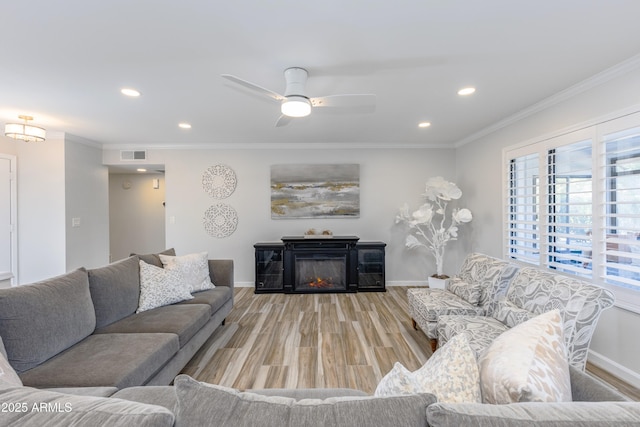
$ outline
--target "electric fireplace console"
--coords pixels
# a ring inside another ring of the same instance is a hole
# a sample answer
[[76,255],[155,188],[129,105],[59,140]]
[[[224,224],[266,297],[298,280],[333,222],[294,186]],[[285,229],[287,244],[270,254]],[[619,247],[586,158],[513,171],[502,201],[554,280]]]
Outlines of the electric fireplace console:
[[347,292],[368,291],[385,291],[385,242],[360,242],[357,236],[284,236],[281,242],[255,244],[255,293],[277,292],[298,293]]

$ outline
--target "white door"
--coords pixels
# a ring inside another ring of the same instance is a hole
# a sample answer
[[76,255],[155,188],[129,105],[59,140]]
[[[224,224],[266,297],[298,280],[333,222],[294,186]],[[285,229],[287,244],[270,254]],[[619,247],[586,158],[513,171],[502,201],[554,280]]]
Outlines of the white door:
[[17,246],[16,235],[17,228],[15,223],[16,201],[15,192],[16,188],[15,181],[15,157],[2,154],[0,154],[0,284],[6,284],[10,282],[17,283],[17,267],[16,250]]

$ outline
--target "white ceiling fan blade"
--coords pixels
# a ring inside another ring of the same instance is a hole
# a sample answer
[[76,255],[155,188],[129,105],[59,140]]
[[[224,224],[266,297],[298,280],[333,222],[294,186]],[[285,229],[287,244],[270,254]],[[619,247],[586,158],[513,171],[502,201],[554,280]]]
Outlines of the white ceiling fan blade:
[[286,125],[290,123],[292,119],[292,117],[284,115],[281,115],[278,119],[275,124],[275,127],[281,127]]
[[285,97],[268,89],[262,87],[255,84],[239,78],[235,76],[227,74],[222,74],[221,76],[226,79],[240,85],[262,94],[267,96],[277,101],[282,101]]
[[341,95],[333,95],[322,97],[311,98],[310,101],[313,107],[328,107],[347,108],[370,107],[374,107],[376,103],[376,95],[372,94],[343,94]]

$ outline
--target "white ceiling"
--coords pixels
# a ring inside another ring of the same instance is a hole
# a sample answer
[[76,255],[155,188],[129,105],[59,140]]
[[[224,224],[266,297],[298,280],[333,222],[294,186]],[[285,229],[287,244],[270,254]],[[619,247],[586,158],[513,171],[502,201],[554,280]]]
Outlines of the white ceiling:
[[[1,62],[0,71],[0,124],[17,120],[18,114],[30,114],[49,131],[62,131],[115,147],[169,147],[242,143],[263,144],[346,143],[451,146],[542,100],[640,53],[640,0],[550,0],[536,1],[494,0],[474,1],[452,0],[345,1],[275,0],[200,1],[196,0],[120,0],[98,1],[76,0],[4,1],[0,17]],[[343,93],[376,93],[378,103],[374,113],[331,114],[317,110],[285,127],[275,128],[280,106],[220,78],[223,73],[233,74],[279,93],[284,90],[283,70],[294,65],[309,70],[308,96],[319,96]],[[123,87],[135,87],[143,93],[139,99],[126,98],[118,91]],[[464,98],[455,94],[459,88],[467,85],[477,86],[477,94]],[[176,126],[183,120],[193,125],[187,132]],[[419,129],[417,123],[424,120],[432,122],[431,128]]]

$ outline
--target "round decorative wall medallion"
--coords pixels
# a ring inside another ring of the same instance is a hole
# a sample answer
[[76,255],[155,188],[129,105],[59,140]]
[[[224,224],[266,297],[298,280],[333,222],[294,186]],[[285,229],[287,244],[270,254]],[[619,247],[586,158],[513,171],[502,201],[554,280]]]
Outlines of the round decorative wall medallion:
[[235,172],[226,165],[219,164],[210,167],[203,173],[202,180],[203,190],[212,197],[216,199],[223,199],[228,197],[235,191],[237,180]]
[[216,204],[208,208],[205,212],[203,222],[204,227],[208,234],[214,237],[221,238],[231,235],[236,229],[238,222],[238,215],[234,208],[225,204]]

